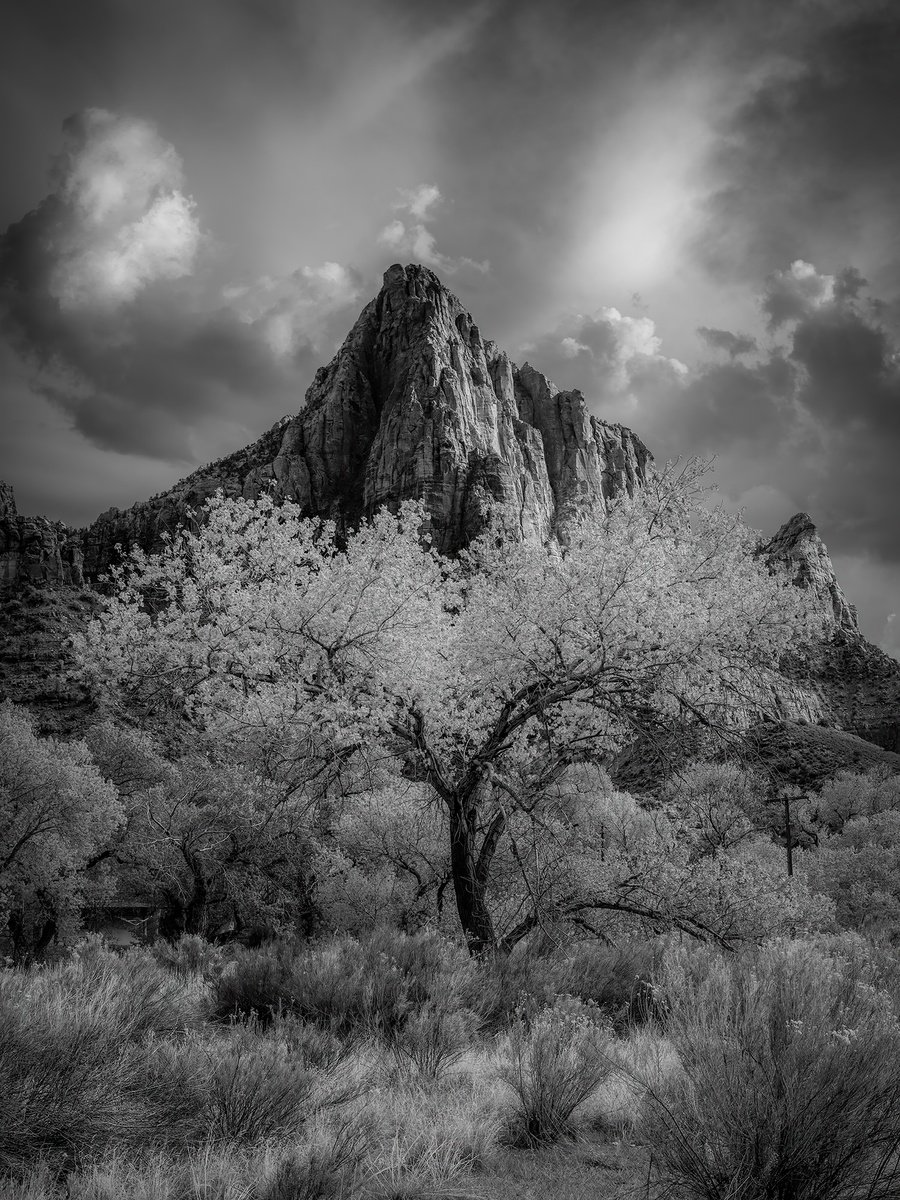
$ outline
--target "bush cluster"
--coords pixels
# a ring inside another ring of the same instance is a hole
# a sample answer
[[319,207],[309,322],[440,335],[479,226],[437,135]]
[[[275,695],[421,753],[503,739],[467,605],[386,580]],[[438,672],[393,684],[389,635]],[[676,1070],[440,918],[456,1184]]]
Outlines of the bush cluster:
[[658,1178],[667,1195],[715,1200],[738,1196],[751,1200],[776,1196],[791,1200],[847,1200],[862,1195],[883,1200],[897,1195],[900,1187],[900,1031],[889,996],[877,986],[877,973],[860,947],[781,941],[729,961],[709,952],[682,952],[668,959],[661,983],[667,1009],[667,1031],[683,1068],[650,1093],[645,1135],[653,1150]]
[[488,1167],[500,1143],[533,1151],[576,1137],[585,1126],[645,1145],[642,1194],[682,1200],[853,1200],[900,1195],[900,1035],[896,962],[857,934],[772,942],[733,956],[708,948],[629,943],[618,949],[596,945],[474,962],[437,935],[381,932],[362,941],[342,938],[307,946],[277,945],[225,955],[197,939],[117,956],[93,938],[57,965],[0,970],[0,1195],[5,1200],[189,1200],[219,1196],[242,1200],[371,1200],[376,1196],[456,1195],[469,1175]]

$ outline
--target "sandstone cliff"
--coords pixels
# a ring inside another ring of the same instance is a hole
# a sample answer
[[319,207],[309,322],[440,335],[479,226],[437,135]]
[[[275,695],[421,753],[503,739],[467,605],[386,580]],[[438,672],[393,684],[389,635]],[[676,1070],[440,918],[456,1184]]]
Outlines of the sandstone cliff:
[[544,539],[560,530],[581,504],[599,502],[642,485],[653,457],[630,429],[591,417],[580,391],[563,392],[527,364],[518,368],[493,342],[484,340],[468,312],[427,267],[393,266],[385,273],[382,291],[366,306],[333,361],[318,371],[298,416],[284,418],[251,446],[194,473],[168,491],[125,511],[110,509],[77,535],[39,519],[0,528],[0,560],[6,582],[20,577],[77,581],[82,563],[85,576],[95,581],[114,559],[116,543],[156,550],[163,534],[216,491],[252,498],[265,491],[298,502],[307,513],[353,522],[384,504],[423,498],[430,513],[434,545],[452,553],[478,532],[499,503],[523,535]]
[[771,560],[785,563],[792,572],[795,585],[809,592],[817,609],[826,616],[830,629],[852,634],[859,634],[856,610],[847,601],[837,580],[827,549],[808,513],[798,513],[785,523],[761,551]]
[[900,751],[900,663],[867,641],[859,631],[855,607],[848,603],[838,582],[827,550],[808,514],[798,513],[786,523],[760,551],[772,561],[787,563],[796,585],[808,591],[816,608],[826,618],[825,636],[821,644],[797,661],[785,664],[785,677],[795,702],[786,704],[786,715],[821,721],[840,730],[848,730],[889,751]]
[[42,517],[26,517],[18,514],[12,487],[0,481],[0,588],[7,587],[23,582],[80,586],[83,581],[83,539],[80,532],[71,530],[61,522],[54,522]]

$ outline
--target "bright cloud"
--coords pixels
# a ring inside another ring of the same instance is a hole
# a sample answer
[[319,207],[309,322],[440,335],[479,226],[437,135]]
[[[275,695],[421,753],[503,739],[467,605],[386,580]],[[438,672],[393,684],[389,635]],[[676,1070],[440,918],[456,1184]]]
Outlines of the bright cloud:
[[330,351],[330,341],[334,333],[332,318],[336,312],[345,313],[360,297],[360,278],[355,272],[339,263],[327,262],[318,267],[305,266],[283,278],[264,277],[253,284],[225,287],[223,294],[241,320],[255,328],[273,353],[280,358],[290,358],[302,349],[317,349],[324,355]]
[[790,320],[799,320],[811,311],[833,302],[835,298],[836,276],[827,274],[820,274],[812,264],[799,259],[792,262],[788,270],[779,270],[769,276],[763,302],[763,310],[768,319],[768,328],[773,331]]
[[720,488],[733,503],[745,508],[752,523],[768,528],[800,508],[814,513],[835,553],[867,555],[891,564],[891,580],[899,578],[900,542],[894,511],[884,500],[895,488],[897,458],[900,453],[900,363],[896,343],[882,317],[888,306],[862,294],[866,282],[852,269],[827,274],[803,259],[770,274],[759,300],[759,313],[779,335],[766,344],[746,334],[701,326],[701,335],[710,347],[729,356],[689,367],[666,355],[649,316],[624,316],[618,309],[604,308],[592,317],[570,317],[528,348],[530,360],[563,387],[580,387],[597,415],[633,425],[661,459],[700,452],[718,455]]
[[462,268],[471,268],[484,275],[491,269],[488,260],[478,262],[466,256],[455,258],[446,255],[438,250],[435,236],[426,223],[433,209],[442,203],[443,197],[436,184],[423,183],[411,189],[401,189],[399,197],[393,204],[394,209],[405,214],[405,219],[396,218],[383,227],[378,235],[378,242],[393,249],[398,255],[434,268],[450,275]]
[[285,412],[297,411],[316,368],[329,359],[355,316],[361,278],[336,261],[224,287],[215,281],[215,247],[202,239],[192,201],[185,195],[181,159],[147,122],[92,109],[65,122],[63,150],[54,168],[50,195],[0,237],[0,325],[36,398],[50,403],[89,445],[124,455],[188,464],[214,457],[250,440]]
[[661,342],[652,319],[646,316],[629,317],[614,307],[603,307],[594,315],[575,315],[565,319],[556,331],[522,347],[536,366],[556,380],[572,386],[577,378],[595,401],[600,412],[625,416],[637,404],[639,396],[650,387],[676,389],[689,370],[684,363],[661,352]]
[[410,215],[422,221],[426,220],[430,209],[440,202],[442,198],[439,188],[433,184],[421,184],[413,189],[401,191],[401,200],[395,204],[395,208],[406,208]]
[[132,301],[143,288],[158,279],[175,280],[192,272],[201,239],[192,201],[183,192],[182,162],[172,146],[147,122],[94,108],[65,122],[65,145],[56,165],[57,194],[66,206],[58,232],[60,245],[48,289],[64,309],[100,307],[109,309]]

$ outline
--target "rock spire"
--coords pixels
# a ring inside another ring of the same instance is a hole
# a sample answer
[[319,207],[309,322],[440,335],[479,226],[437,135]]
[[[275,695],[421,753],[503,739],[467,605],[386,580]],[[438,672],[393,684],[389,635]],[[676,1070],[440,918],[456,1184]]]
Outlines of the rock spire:
[[800,512],[789,519],[765,546],[763,551],[770,560],[787,564],[793,574],[794,583],[810,593],[817,607],[835,628],[849,634],[859,634],[856,608],[848,603],[838,582],[826,547],[809,515]]

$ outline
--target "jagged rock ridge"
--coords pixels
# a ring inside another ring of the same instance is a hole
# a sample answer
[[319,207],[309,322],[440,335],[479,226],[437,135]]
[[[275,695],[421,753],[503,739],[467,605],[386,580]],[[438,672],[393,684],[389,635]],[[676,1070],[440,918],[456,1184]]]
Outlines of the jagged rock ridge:
[[12,487],[0,481],[0,589],[24,582],[43,584],[82,586],[83,580],[83,538],[79,531],[73,531],[63,523],[51,521],[43,517],[29,517],[18,514]]
[[787,706],[785,715],[820,721],[838,729],[849,730],[890,752],[900,751],[900,663],[866,640],[859,630],[856,608],[848,603],[837,580],[828,551],[809,515],[801,512],[788,520],[760,552],[770,560],[788,564],[796,585],[808,591],[817,610],[826,618],[826,637],[801,661],[783,666],[786,685],[803,700]]
[[163,534],[220,487],[228,495],[252,498],[265,491],[298,502],[307,513],[352,522],[384,505],[412,498],[424,500],[430,513],[434,545],[444,552],[455,552],[483,528],[490,514],[501,504],[524,536],[545,539],[559,532],[583,504],[601,502],[642,485],[653,460],[648,449],[628,428],[592,417],[579,391],[561,391],[528,364],[518,368],[494,343],[483,339],[470,314],[427,267],[396,265],[387,270],[381,292],[366,306],[333,361],[318,371],[299,414],[282,420],[250,447],[194,473],[166,493],[124,511],[110,509],[73,540],[80,545],[86,578],[95,579],[111,564],[116,543],[158,550]]
[[249,471],[241,487],[246,496],[270,485],[276,494],[296,500],[309,512],[352,520],[407,498],[424,499],[431,516],[433,541],[441,551],[453,552],[479,532],[495,505],[502,504],[518,523],[522,535],[547,538],[585,501],[600,501],[643,484],[651,455],[632,431],[591,417],[580,392],[562,392],[526,364],[521,370],[480,333],[471,316],[428,268],[394,266],[386,272],[381,293],[366,307],[334,360],[316,374],[302,411],[284,426],[278,454]]
[[798,513],[788,520],[765,546],[763,552],[769,560],[785,563],[793,572],[794,583],[810,593],[815,605],[830,621],[836,629],[853,634],[859,632],[856,608],[848,603],[838,582],[827,549],[809,515],[805,513]]

